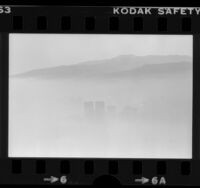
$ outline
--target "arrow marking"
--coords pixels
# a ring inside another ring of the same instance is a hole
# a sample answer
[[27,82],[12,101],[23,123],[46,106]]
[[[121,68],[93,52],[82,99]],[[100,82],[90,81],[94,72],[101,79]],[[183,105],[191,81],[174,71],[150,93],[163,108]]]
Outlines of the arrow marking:
[[149,182],[149,179],[144,177],[143,177],[139,179],[135,179],[135,182],[139,183],[144,184]]
[[59,178],[52,176],[49,178],[44,178],[44,181],[47,182],[54,183],[60,180],[59,179]]

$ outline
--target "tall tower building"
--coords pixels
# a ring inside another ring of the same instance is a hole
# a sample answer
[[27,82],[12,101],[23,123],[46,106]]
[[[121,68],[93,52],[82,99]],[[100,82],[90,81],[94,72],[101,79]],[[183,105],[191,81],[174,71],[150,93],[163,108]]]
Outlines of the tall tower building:
[[93,119],[94,117],[94,102],[90,101],[86,101],[88,102],[84,102],[84,109],[85,117],[88,119]]
[[95,116],[97,119],[98,120],[103,120],[105,116],[105,103],[102,101],[96,101],[95,104]]

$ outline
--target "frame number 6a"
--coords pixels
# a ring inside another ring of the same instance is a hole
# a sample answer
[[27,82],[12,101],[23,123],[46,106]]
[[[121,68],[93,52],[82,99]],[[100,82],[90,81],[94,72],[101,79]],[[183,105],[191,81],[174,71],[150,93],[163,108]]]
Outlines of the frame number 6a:
[[155,176],[155,178],[154,176],[151,180],[151,183],[154,185],[166,185],[166,181],[165,177],[160,177],[160,178]]

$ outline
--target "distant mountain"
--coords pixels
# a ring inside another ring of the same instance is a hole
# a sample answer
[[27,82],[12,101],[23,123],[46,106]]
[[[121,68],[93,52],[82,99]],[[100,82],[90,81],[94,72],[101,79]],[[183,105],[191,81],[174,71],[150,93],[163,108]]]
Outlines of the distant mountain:
[[117,76],[129,74],[134,72],[138,75],[146,72],[146,74],[152,72],[152,73],[161,72],[174,72],[175,70],[179,70],[186,69],[192,67],[192,59],[188,56],[174,56],[176,55],[170,56],[141,56],[127,55],[123,55],[108,59],[101,60],[95,61],[89,61],[71,65],[66,65],[49,68],[41,69],[34,70],[23,73],[22,74],[14,75],[14,77],[23,78],[29,77],[38,78],[50,79],[51,78],[70,78],[85,77],[85,78],[93,76],[93,77],[112,76]]
[[192,70],[192,64],[189,62],[179,62],[175,63],[171,63],[155,64],[147,64],[135,69],[124,71],[112,73],[105,75],[108,77],[129,77],[135,77],[142,76],[140,77],[147,76],[168,75],[175,74],[184,73]]
[[190,56],[182,55],[155,55],[139,56],[133,55],[127,54],[129,55],[122,55],[118,56],[108,59],[99,60],[95,61],[87,61],[79,64],[89,65],[93,65],[105,63],[109,62],[110,63],[114,62],[116,64],[123,62],[121,61],[128,63],[133,63],[133,61],[136,62],[141,62],[139,63],[145,62],[143,63],[151,61],[155,63],[155,64],[160,63],[176,62],[185,61],[192,61],[192,58]]

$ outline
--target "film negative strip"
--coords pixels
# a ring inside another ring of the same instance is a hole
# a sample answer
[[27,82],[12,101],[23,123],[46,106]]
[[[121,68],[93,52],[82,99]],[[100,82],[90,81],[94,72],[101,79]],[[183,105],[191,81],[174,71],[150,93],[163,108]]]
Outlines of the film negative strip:
[[102,185],[106,184],[121,185],[173,185],[196,186],[200,185],[199,173],[200,165],[200,86],[199,82],[200,78],[200,7],[150,7],[122,6],[22,6],[0,5],[0,64],[1,68],[0,91],[1,100],[0,127],[1,132],[0,151],[0,185]]

